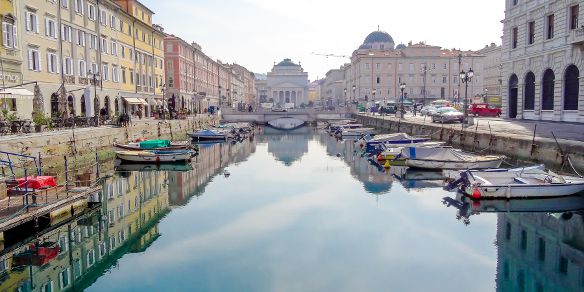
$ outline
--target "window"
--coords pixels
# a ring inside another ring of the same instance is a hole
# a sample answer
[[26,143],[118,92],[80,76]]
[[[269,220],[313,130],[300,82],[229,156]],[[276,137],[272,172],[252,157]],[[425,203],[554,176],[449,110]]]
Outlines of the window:
[[117,66],[112,66],[112,81],[117,83],[118,81],[119,83],[119,71]]
[[578,19],[579,9],[579,5],[575,5],[570,7],[570,29],[573,30],[578,28]]
[[411,63],[409,65],[409,71],[411,74],[414,70],[414,65],[415,64]]
[[86,257],[87,263],[87,268],[91,267],[95,262],[95,251],[93,250],[89,250],[87,253]]
[[567,69],[565,73],[564,80],[564,110],[578,110],[579,88],[579,69],[574,65],[570,65]]
[[39,27],[38,18],[36,14],[32,12],[28,11],[25,13],[26,27],[26,31],[32,32],[39,33]]
[[518,0],[512,0],[513,6],[516,6],[518,4]]
[[447,83],[447,78],[448,77],[444,76],[442,78],[442,83],[445,84]]
[[94,5],[92,4],[88,4],[88,8],[89,12],[88,18],[93,21],[97,20],[96,19],[96,9]]
[[380,70],[380,63],[376,63],[376,70]]
[[82,77],[86,77],[87,69],[87,68],[85,60],[79,60],[78,64],[78,68],[79,76]]
[[95,74],[99,73],[98,66],[96,63],[92,63],[91,66],[91,73]]
[[379,84],[380,84],[380,79],[379,75],[376,79],[376,83]]
[[74,2],[75,12],[81,15],[85,14],[84,13],[84,7],[83,0],[74,0]]
[[554,14],[552,14],[547,16],[546,38],[548,39],[552,39],[554,36]]
[[65,57],[64,60],[64,73],[67,75],[73,75],[73,63],[72,58],[68,57]]
[[81,46],[85,46],[85,32],[81,30],[78,30],[77,33],[77,45]]
[[527,249],[527,232],[524,230],[521,231],[520,246],[521,250],[525,250],[524,251]]
[[49,37],[56,38],[57,38],[56,31],[56,27],[55,20],[51,18],[46,18],[45,21],[45,35]]
[[122,81],[124,84],[127,83],[126,76],[126,72],[125,68],[122,68],[121,72],[122,80]]
[[554,94],[555,74],[551,69],[547,69],[544,73],[542,84],[542,110],[553,110],[554,106]]
[[115,15],[112,14],[110,17],[110,25],[111,29],[115,30],[116,28],[116,21],[117,23]]
[[559,270],[560,274],[565,275],[567,275],[568,271],[568,259],[564,256],[560,256],[559,263]]
[[102,45],[101,43],[101,52],[107,53],[107,47],[108,49],[107,43],[107,39],[103,38],[101,40]]
[[528,44],[533,44],[535,41],[535,23],[536,22],[532,21],[528,23]]
[[538,257],[539,261],[545,261],[546,250],[545,241],[544,239],[540,237],[538,240]]
[[62,39],[65,41],[71,42],[72,40],[72,29],[70,26],[66,25],[62,25],[62,31],[61,29],[62,35]]
[[39,53],[38,49],[34,48],[29,48],[28,51],[28,60],[29,70],[38,71],[40,71],[41,66]]
[[50,73],[59,73],[58,60],[57,56],[55,53],[49,52],[47,54],[47,71]]
[[63,289],[70,285],[70,268],[67,268],[65,269],[59,273],[59,284],[61,289]]
[[53,290],[53,283],[52,281],[48,281],[47,283],[41,285],[40,290],[38,291],[43,292],[52,292]]
[[134,84],[134,72],[131,70],[129,70],[130,84]]
[[108,25],[107,24],[107,16],[106,11],[102,10],[100,12],[100,23],[104,26]]
[[512,28],[512,47],[513,49],[517,48],[518,36],[518,29],[519,28],[516,27]]
[[117,56],[117,43],[113,41],[111,43],[111,54],[115,56]]
[[16,26],[12,23],[7,22],[3,22],[2,25],[2,36],[3,46],[7,48],[17,48],[18,46],[17,39]]
[[446,70],[447,70],[447,65],[445,62],[443,65],[443,69]]
[[108,80],[109,70],[109,69],[107,64],[104,64],[103,67],[102,76],[103,80],[107,81]]
[[97,49],[98,45],[98,39],[96,35],[91,35],[91,39],[90,46],[91,49]]
[[400,63],[398,65],[398,71],[402,71],[403,67],[403,65],[404,64]]
[[525,79],[524,92],[524,110],[534,110],[535,98],[535,77],[534,73],[530,72],[526,75]]

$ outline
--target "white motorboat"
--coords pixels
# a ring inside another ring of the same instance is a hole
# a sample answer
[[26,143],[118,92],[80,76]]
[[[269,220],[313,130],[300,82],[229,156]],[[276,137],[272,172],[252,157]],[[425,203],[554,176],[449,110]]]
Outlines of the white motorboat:
[[367,135],[375,135],[375,129],[373,128],[353,128],[351,129],[342,129],[342,131],[337,132],[337,136],[341,138],[360,137]]
[[493,155],[478,155],[449,147],[404,147],[400,157],[405,159],[406,166],[424,169],[458,169],[462,170],[467,169],[475,169],[498,168],[501,164],[505,156]]
[[187,161],[191,159],[192,153],[189,151],[170,151],[166,152],[148,151],[115,151],[116,157],[124,161],[133,162],[146,162],[153,163],[172,162]]
[[584,191],[584,178],[559,175],[551,171],[538,168],[531,167],[523,169],[514,169],[510,171],[469,171],[461,172],[460,181],[460,190],[465,194],[475,198],[538,198],[567,196]]
[[227,134],[225,131],[217,130],[204,129],[193,133],[187,134],[191,137],[193,141],[211,141],[226,140],[227,136]]

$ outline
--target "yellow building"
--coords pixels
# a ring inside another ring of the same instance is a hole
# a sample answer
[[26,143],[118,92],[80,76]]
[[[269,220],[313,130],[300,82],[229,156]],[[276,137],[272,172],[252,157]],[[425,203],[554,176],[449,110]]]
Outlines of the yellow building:
[[[3,88],[17,85],[21,83],[22,79],[21,67],[22,61],[18,36],[17,24],[19,20],[18,10],[13,1],[7,0],[0,0],[0,16],[2,19],[2,34],[0,37],[2,40],[2,44],[0,47],[0,86]],[[0,107],[15,112],[21,110],[25,105],[23,100],[9,98],[5,95],[0,95]]]

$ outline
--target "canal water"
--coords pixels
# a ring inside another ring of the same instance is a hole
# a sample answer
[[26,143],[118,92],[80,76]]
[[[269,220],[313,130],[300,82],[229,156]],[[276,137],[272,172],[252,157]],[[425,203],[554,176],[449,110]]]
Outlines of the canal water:
[[[316,130],[305,128],[286,133],[279,133],[269,129],[242,143],[211,144],[201,145],[200,155],[188,167],[168,167],[158,170],[146,169],[135,165],[118,167],[118,171],[103,184],[103,202],[75,220],[60,223],[47,230],[40,231],[36,238],[8,247],[2,253],[2,275],[0,285],[2,291],[50,291],[73,290],[106,291],[491,291],[584,291],[584,220],[580,211],[584,206],[583,199],[579,197],[557,200],[474,202],[443,190],[440,173],[413,171],[397,167],[385,170],[374,162],[360,156],[354,144],[337,140]],[[29,254],[33,244],[47,247],[43,256]]]

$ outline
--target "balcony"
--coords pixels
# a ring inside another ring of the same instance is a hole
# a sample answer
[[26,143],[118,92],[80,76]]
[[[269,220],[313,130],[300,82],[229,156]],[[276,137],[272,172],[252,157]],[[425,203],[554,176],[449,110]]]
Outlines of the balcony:
[[575,29],[571,31],[569,36],[568,39],[568,43],[572,44],[573,45],[583,45],[584,43],[584,26],[580,26],[582,27]]
[[88,79],[84,77],[79,77],[78,79],[79,84],[86,85],[88,84]]
[[64,83],[67,84],[75,84],[75,78],[74,76],[66,75],[64,77]]

